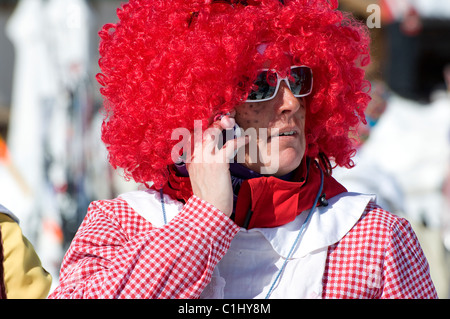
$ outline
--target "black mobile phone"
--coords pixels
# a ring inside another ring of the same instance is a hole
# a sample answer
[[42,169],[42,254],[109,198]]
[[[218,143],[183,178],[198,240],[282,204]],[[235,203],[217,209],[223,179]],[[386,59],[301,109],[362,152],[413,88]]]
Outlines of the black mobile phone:
[[222,139],[219,139],[219,143],[218,148],[221,149],[225,143],[232,139],[235,139],[242,136],[242,130],[237,123],[236,123],[232,129],[223,130],[221,133],[222,135]]

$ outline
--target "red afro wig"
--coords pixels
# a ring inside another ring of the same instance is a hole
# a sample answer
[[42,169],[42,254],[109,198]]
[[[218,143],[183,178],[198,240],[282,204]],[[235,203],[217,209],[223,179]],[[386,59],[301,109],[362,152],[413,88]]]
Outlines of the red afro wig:
[[[171,150],[179,142],[170,138],[173,130],[179,128],[194,129],[194,120],[202,120],[205,129],[216,114],[228,112],[245,100],[264,61],[272,60],[272,67],[281,69],[292,64],[307,65],[313,69],[314,85],[312,94],[307,97],[306,138],[308,145],[307,156],[313,157],[324,156],[340,166],[353,166],[351,159],[355,151],[350,131],[356,129],[360,122],[365,122],[364,111],[369,101],[370,84],[365,80],[363,67],[369,63],[369,37],[367,27],[339,10],[337,0],[257,0],[235,1],[193,0],[131,0],[117,10],[119,22],[105,25],[99,33],[101,38],[99,64],[102,72],[97,77],[105,103],[106,116],[102,128],[102,140],[107,146],[111,166],[124,168],[126,178],[132,178],[138,183],[161,185],[167,180],[167,165],[172,164]],[[263,56],[258,52],[258,45],[268,44]]]

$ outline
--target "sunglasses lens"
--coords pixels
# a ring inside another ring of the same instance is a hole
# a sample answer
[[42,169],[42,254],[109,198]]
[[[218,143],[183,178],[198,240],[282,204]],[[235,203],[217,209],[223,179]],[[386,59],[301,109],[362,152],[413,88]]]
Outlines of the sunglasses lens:
[[258,76],[254,84],[255,85],[255,89],[251,91],[247,99],[253,101],[264,100],[272,97],[275,93],[277,82],[277,76],[275,72],[269,71],[262,71]]
[[294,96],[303,96],[307,95],[311,92],[312,88],[312,70],[308,67],[300,66],[302,67],[295,67],[291,68],[291,75],[289,78],[289,83]]
[[[259,74],[254,84],[254,88],[248,96],[247,101],[263,101],[268,100],[274,97],[279,79],[277,74],[275,71],[267,70],[262,70]],[[291,72],[289,77],[289,85],[294,96],[299,97],[305,96],[311,93],[312,90],[313,80],[312,70],[308,67],[304,66],[295,66],[291,68]]]

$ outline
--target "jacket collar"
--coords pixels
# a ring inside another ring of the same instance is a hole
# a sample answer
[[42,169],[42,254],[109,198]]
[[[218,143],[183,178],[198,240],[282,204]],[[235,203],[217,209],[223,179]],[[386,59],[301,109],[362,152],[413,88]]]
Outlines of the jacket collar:
[[[366,195],[355,193],[342,193],[328,200],[329,203],[327,207],[322,206],[316,208],[307,224],[303,237],[292,254],[292,258],[300,258],[315,251],[325,248],[338,242],[354,227],[361,217],[364,212],[367,205],[372,201],[376,201],[376,195]],[[282,257],[287,257],[292,245],[295,241],[299,230],[306,218],[309,211],[305,211],[296,217],[295,220],[287,224],[273,228],[255,228],[248,230],[241,228],[241,232],[260,232],[270,243],[275,251]]]

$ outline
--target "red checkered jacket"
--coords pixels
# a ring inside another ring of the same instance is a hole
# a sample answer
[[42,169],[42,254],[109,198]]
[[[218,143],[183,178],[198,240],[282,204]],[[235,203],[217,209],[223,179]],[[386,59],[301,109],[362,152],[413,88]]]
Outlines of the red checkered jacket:
[[[193,195],[179,213],[166,225],[156,228],[133,210],[123,198],[93,202],[63,261],[61,269],[60,284],[49,298],[198,298],[211,279],[214,268],[227,251],[234,236],[238,233],[240,228],[231,220],[213,206]],[[428,264],[417,239],[408,222],[381,209],[371,201],[356,225],[338,242],[329,247],[323,279],[322,298],[438,298],[430,277]],[[377,283],[367,279],[367,263],[380,266],[373,278]]]

